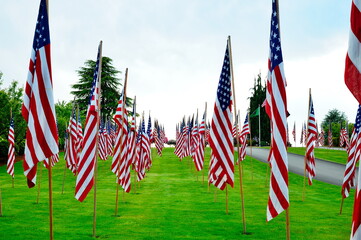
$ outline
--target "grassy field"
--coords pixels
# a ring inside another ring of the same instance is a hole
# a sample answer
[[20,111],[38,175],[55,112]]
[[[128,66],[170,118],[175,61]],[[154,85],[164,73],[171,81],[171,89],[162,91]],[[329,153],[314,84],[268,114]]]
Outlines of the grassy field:
[[[336,150],[324,148],[315,148],[314,153],[316,158],[317,158],[329,161],[336,162],[342,164],[346,164],[348,155],[347,156],[347,152],[342,150]],[[288,152],[297,154],[301,155],[305,155],[305,147],[289,147],[288,150]]]
[[[120,194],[119,207],[119,217],[114,217],[116,184],[115,177],[110,170],[111,160],[99,162],[99,180],[97,186],[97,238],[102,239],[285,239],[285,213],[266,223],[266,208],[268,193],[267,165],[247,157],[243,165],[244,173],[244,188],[247,228],[248,235],[242,235],[242,219],[237,166],[235,177],[235,189],[229,188],[229,215],[225,215],[225,193],[211,187],[209,192],[206,183],[202,183],[202,173],[198,173],[198,178],[189,157],[180,162],[173,153],[174,148],[164,149],[163,157],[154,157],[153,166],[140,187],[128,194]],[[290,173],[290,201],[291,239],[349,239],[351,224],[353,201],[353,190],[350,197],[345,200],[343,214],[339,216],[340,198],[340,187],[331,185],[314,180],[314,186],[307,187],[305,201],[302,201],[302,191],[303,177]],[[4,216],[0,218],[0,239],[49,239],[47,173],[43,167],[41,183],[40,202],[36,205],[37,187],[28,190],[22,171],[21,161],[15,165],[16,170],[15,189],[11,185],[11,178],[6,173],[5,166],[0,168],[0,181],[2,192]],[[74,198],[75,177],[67,169],[64,195],[61,192],[64,168],[64,161],[62,160],[53,168],[54,210],[54,239],[92,239],[93,191],[82,204]],[[205,167],[208,167],[209,149],[207,150]]]

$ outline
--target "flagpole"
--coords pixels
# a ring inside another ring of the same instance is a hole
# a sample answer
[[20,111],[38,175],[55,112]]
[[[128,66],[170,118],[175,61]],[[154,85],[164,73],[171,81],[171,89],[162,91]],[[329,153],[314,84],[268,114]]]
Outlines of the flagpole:
[[126,92],[128,73],[128,68],[126,68],[125,75],[124,85],[123,90],[123,96],[122,113],[122,120],[119,132],[120,136],[120,141],[119,150],[120,154],[119,155],[118,168],[116,172],[116,186],[117,184],[116,191],[116,196],[115,213],[115,217],[119,216],[118,215],[118,210],[119,192],[119,179],[118,175],[120,172],[120,167],[121,163],[122,153],[123,141],[122,143],[123,137],[123,130],[124,116],[126,100]]
[[[304,173],[303,190],[303,196],[302,201],[306,200],[305,199],[306,185],[306,175],[307,159],[307,144],[308,132],[308,128],[307,126],[306,130],[306,151],[304,159]],[[308,119],[310,111],[310,106],[311,92],[311,88],[309,88],[309,97],[307,119]]]
[[261,112],[260,109],[261,111],[260,107],[260,103],[258,107],[259,111],[259,145],[261,148],[261,115],[260,117]]
[[93,204],[94,202],[93,211],[93,236],[95,239],[96,235],[96,191],[98,168],[98,160],[97,162],[98,155],[99,131],[100,114],[101,102],[101,83],[102,63],[102,41],[100,41],[99,50],[99,63],[98,74],[99,82],[98,111],[97,116],[98,114],[96,129],[97,127],[96,136],[96,147],[95,156],[94,175],[94,187],[93,185],[94,193],[94,199]]
[[[242,167],[242,163],[240,160],[238,165],[239,169],[240,187],[241,206],[242,210],[243,233],[244,234],[246,234],[246,226],[245,209],[244,204],[243,185]],[[236,105],[236,99],[235,90],[234,79],[233,66],[232,53],[231,42],[231,38],[232,37],[228,36],[229,57],[230,63],[230,69],[232,81],[232,87],[234,106],[234,114],[236,115],[237,108]],[[239,153],[240,148],[239,143],[239,132],[237,129],[236,134],[237,148],[238,152],[237,161],[239,160],[240,152]],[[227,200],[226,199],[228,205],[228,199]],[[228,198],[228,194],[227,193],[227,198]]]

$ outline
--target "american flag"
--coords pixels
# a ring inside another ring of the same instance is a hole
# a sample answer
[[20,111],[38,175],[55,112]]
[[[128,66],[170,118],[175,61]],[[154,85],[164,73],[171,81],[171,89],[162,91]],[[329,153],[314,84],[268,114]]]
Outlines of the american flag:
[[149,152],[148,150],[149,148],[149,137],[145,130],[145,123],[144,116],[143,116],[141,124],[140,141],[140,153],[139,158],[140,156],[139,163],[139,170],[136,172],[138,173],[137,178],[138,181],[143,180],[145,176],[146,164]]
[[108,147],[107,152],[109,156],[112,156],[113,154],[113,135],[112,124],[109,118],[106,125],[107,131],[107,145]]
[[89,192],[92,188],[94,184],[94,172],[95,166],[97,159],[97,142],[99,126],[100,106],[99,107],[100,99],[100,90],[102,56],[101,54],[102,46],[102,42],[100,42],[98,49],[96,64],[93,77],[92,88],[90,94],[90,103],[87,110],[86,120],[84,133],[83,148],[80,157],[78,167],[78,173],[76,181],[75,198],[81,202],[85,199]]
[[132,118],[130,130],[128,134],[128,162],[129,160],[131,165],[132,163],[134,167],[136,156],[136,141],[137,137],[136,126],[136,97],[134,97],[133,104]]
[[346,127],[342,128],[341,127],[340,134],[340,147],[344,147],[344,145],[347,150],[348,150],[349,146],[349,142],[348,133],[346,129]]
[[198,127],[198,111],[197,114],[191,133],[191,140],[190,142],[191,156],[195,164],[195,159],[196,149],[200,139]]
[[101,123],[99,130],[99,155],[100,159],[105,160],[103,161],[107,160],[108,155],[107,152],[107,131],[104,120],[103,122],[102,120]]
[[146,133],[148,137],[147,148],[147,153],[145,161],[145,167],[148,171],[152,165],[151,152],[152,135],[151,122],[151,117],[149,113],[149,115],[147,128],[147,132]]
[[294,125],[292,133],[294,142],[296,143],[296,125],[294,121]]
[[239,159],[238,162],[244,160],[246,156],[247,137],[248,134],[250,134],[249,121],[249,119],[248,114],[247,114],[244,122],[242,130],[240,136],[242,146],[241,146]]
[[184,151],[183,153],[184,148],[183,146],[185,145],[186,141],[186,137],[187,131],[184,117],[183,120],[180,125],[179,132],[177,140],[175,149],[175,153],[180,159],[181,161],[184,157]]
[[56,130],[56,119],[53,95],[52,77],[50,53],[50,36],[46,0],[41,0],[32,49],[27,80],[25,87],[25,91],[22,109],[22,114],[27,124],[25,154],[25,160],[23,163],[24,173],[28,180],[28,186],[31,187],[35,186],[36,180],[36,175],[37,163],[51,157],[59,152],[58,145],[58,136]]
[[14,172],[15,154],[15,144],[14,125],[14,121],[11,117],[9,130],[8,137],[9,147],[8,152],[7,171],[7,173],[13,177],[14,179]]
[[325,142],[324,136],[324,132],[322,129],[318,136],[318,140],[319,146],[324,146],[324,140]]
[[331,123],[328,131],[328,142],[330,149],[333,145],[333,139],[331,127]]
[[74,109],[69,123],[69,133],[68,146],[67,144],[68,149],[67,153],[68,167],[74,174],[75,175],[77,171],[78,163],[78,132],[76,119]]
[[113,118],[118,127],[116,135],[116,140],[114,148],[114,153],[111,168],[112,172],[116,175],[118,179],[118,183],[124,187],[123,182],[124,177],[127,173],[126,169],[127,161],[127,139],[128,129],[127,112],[125,108],[125,100],[126,98],[124,92],[125,91],[123,88],[118,104],[115,114]]
[[361,44],[360,40],[361,38],[361,27],[358,23],[360,18],[361,0],[353,0],[351,10],[350,22],[349,43],[345,64],[345,71],[344,75],[345,83],[351,92],[361,105],[361,78],[360,51],[359,51]]
[[304,128],[302,124],[301,129],[301,131],[300,144],[304,144],[303,143],[304,133],[303,135],[304,132]]
[[356,117],[355,123],[351,137],[350,146],[348,149],[348,159],[345,170],[341,194],[342,194],[343,198],[347,198],[349,196],[350,188],[355,186],[355,180],[356,164],[359,159],[361,152],[361,137],[360,133],[361,121],[361,105],[359,105]]
[[79,155],[78,158],[80,157],[80,153],[83,146],[83,133],[81,121],[80,115],[78,112],[77,123],[77,147]]
[[269,72],[268,77],[267,87],[269,95],[267,98],[269,110],[269,114],[271,121],[272,138],[271,141],[270,162],[271,170],[270,189],[267,210],[267,221],[269,221],[278,215],[289,207],[288,174],[288,164],[286,136],[287,120],[287,108],[286,87],[286,83],[283,68],[283,60],[281,48],[278,13],[276,0],[273,0],[272,5],[270,40]]
[[[360,41],[361,37],[361,25],[359,24],[361,5],[361,0],[353,0],[351,8],[350,25],[349,43],[345,66],[345,82],[347,86],[356,99],[361,105],[361,77],[360,52],[359,50],[361,45]],[[358,182],[355,196],[354,205],[351,236],[350,239],[354,240],[361,239],[361,175],[360,171],[359,171]],[[360,127],[357,124],[355,128]],[[359,170],[361,170],[360,166]]]
[[315,116],[312,98],[310,93],[309,111],[308,118],[308,134],[306,146],[306,171],[308,174],[308,179],[309,185],[312,185],[312,180],[315,175],[316,175],[315,162],[314,150],[315,146],[315,142],[317,139],[317,130]]
[[212,150],[209,171],[209,183],[211,183],[218,188],[222,190],[225,188],[227,183],[233,187],[234,185],[234,158],[233,154],[234,152],[232,130],[232,123],[233,119],[232,112],[232,103],[231,80],[231,71],[229,49],[229,44],[227,41],[227,45],[224,58],[222,70],[220,76],[214,108],[214,113],[212,118],[209,143]]
[[199,126],[199,141],[196,147],[194,158],[194,161],[197,171],[201,171],[203,169],[204,163],[204,157],[205,139],[205,135],[206,125],[205,127],[206,110],[203,115],[201,123]]

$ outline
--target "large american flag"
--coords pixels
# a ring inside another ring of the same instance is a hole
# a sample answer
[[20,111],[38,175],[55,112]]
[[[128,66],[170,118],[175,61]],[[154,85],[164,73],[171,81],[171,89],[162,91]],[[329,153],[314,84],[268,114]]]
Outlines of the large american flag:
[[102,56],[101,53],[102,46],[102,42],[100,42],[98,49],[96,64],[93,77],[92,88],[90,94],[90,103],[87,110],[86,120],[84,132],[83,147],[80,157],[78,167],[78,173],[76,181],[75,198],[81,202],[85,199],[89,192],[92,188],[94,184],[94,174],[95,166],[97,158],[97,148],[99,125],[99,121],[100,111],[99,107],[100,99],[100,90]]
[[46,0],[41,0],[39,10],[32,49],[27,80],[25,88],[24,98],[22,108],[22,114],[27,124],[25,152],[25,160],[23,163],[24,173],[28,180],[28,186],[33,187],[36,182],[36,175],[37,163],[51,157],[59,152],[58,145],[58,137],[56,129],[56,119],[53,95],[52,77],[50,51],[50,38]]
[[234,152],[232,130],[232,124],[233,120],[232,111],[231,73],[229,45],[227,41],[227,45],[224,58],[222,70],[220,75],[216,98],[214,107],[214,111],[211,124],[209,143],[212,150],[209,171],[209,182],[218,188],[222,190],[225,188],[227,183],[233,187],[234,185]]
[[315,143],[317,139],[317,130],[315,117],[313,103],[312,98],[310,93],[309,107],[308,122],[308,134],[306,146],[306,171],[308,175],[308,179],[309,185],[312,185],[312,180],[315,175],[316,175],[315,162],[315,158],[314,153]]
[[270,189],[267,210],[267,221],[269,221],[278,215],[289,207],[288,174],[288,164],[286,136],[287,120],[287,109],[286,86],[286,82],[283,69],[283,60],[281,48],[278,13],[276,0],[273,0],[272,5],[271,25],[270,34],[270,53],[268,67],[269,65],[269,71],[267,83],[267,98],[266,111],[268,105],[269,107],[268,113],[271,120],[272,140],[271,138],[270,164],[271,168]]
[[[361,59],[360,51],[361,41],[360,43],[361,35],[361,24],[360,26],[359,21],[361,14],[361,0],[353,0],[351,8],[350,25],[349,43],[345,66],[345,82],[347,86],[356,99],[361,105]],[[351,236],[350,239],[361,239],[361,173],[359,173],[354,205]],[[355,125],[355,128],[360,126]]]
[[14,177],[14,172],[15,154],[15,142],[14,125],[14,121],[12,117],[11,117],[9,130],[8,137],[9,147],[8,152],[7,169],[7,173],[13,177]]

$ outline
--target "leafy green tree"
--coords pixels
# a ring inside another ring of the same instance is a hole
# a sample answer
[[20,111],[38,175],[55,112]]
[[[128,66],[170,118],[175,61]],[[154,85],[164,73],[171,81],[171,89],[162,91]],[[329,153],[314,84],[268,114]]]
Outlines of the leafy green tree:
[[[104,56],[102,59],[101,87],[101,93],[102,97],[101,102],[101,111],[104,116],[112,116],[115,112],[120,94],[119,87],[123,85],[120,82],[120,79],[116,76],[121,72],[116,69],[112,64],[112,59]],[[80,77],[78,83],[72,85],[73,90],[71,92],[74,96],[79,104],[80,111],[84,114],[86,112],[89,101],[89,96],[92,85],[94,71],[96,63],[94,60],[87,60],[84,64],[85,66],[81,67],[77,72]]]
[[[270,122],[268,117],[265,111],[265,108],[261,106],[264,101],[266,97],[266,87],[262,85],[261,74],[258,74],[256,78],[254,80],[254,85],[252,89],[251,87],[251,92],[252,96],[248,99],[250,99],[250,107],[249,109],[251,114],[255,112],[256,111],[258,107],[260,107],[260,111],[261,133],[261,145],[268,145],[270,142]],[[255,117],[251,117],[250,121],[251,127],[251,131],[252,137],[253,139],[257,138],[258,140],[259,132],[259,118],[260,117],[256,116]],[[243,120],[241,118],[241,124]]]
[[63,149],[64,145],[64,141],[66,128],[69,123],[70,118],[71,116],[73,105],[71,102],[59,101],[55,104],[55,108],[57,119],[58,130],[59,142],[59,148],[62,149]]
[[[15,142],[15,150],[17,155],[24,153],[25,142],[26,124],[21,114],[21,108],[23,92],[23,89],[18,87],[18,81],[13,81],[8,88],[0,89],[0,106],[2,106],[2,111],[0,111],[0,117],[3,121],[0,121],[0,156],[6,160],[8,148],[8,144],[7,140],[9,128],[10,120],[10,113],[11,111],[14,120]],[[2,74],[0,74],[0,87],[2,82]]]
[[[339,141],[341,126],[341,124],[343,128],[347,122],[347,118],[344,112],[342,112],[336,109],[333,109],[329,110],[324,119],[322,122],[322,128],[325,134],[327,135],[330,128],[332,130],[333,144],[333,146],[339,146]],[[325,141],[328,146],[328,139],[326,136]],[[350,130],[348,134],[351,134]]]

